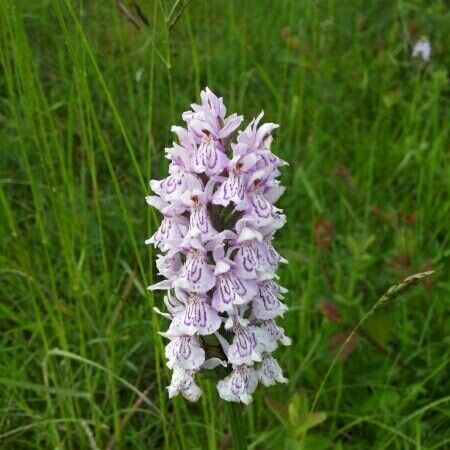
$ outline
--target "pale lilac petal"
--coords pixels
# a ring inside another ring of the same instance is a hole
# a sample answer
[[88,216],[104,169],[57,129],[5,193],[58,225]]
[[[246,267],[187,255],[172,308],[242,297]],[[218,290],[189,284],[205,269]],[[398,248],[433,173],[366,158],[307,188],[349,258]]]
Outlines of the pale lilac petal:
[[198,369],[205,361],[205,352],[201,346],[197,338],[192,336],[182,336],[174,339],[166,346],[165,351],[166,358],[168,359],[167,365],[171,370],[175,367],[181,367],[185,369]]
[[270,386],[279,383],[286,383],[289,381],[283,375],[282,370],[278,362],[270,354],[265,354],[260,365],[257,370],[258,377],[262,384],[266,386]]
[[[221,118],[225,117],[226,113],[226,108],[224,104],[223,99],[218,97],[207,87],[206,87],[204,91],[201,91],[200,98],[201,96],[202,106],[210,108],[216,117],[221,117]],[[197,106],[196,104],[191,106]]]
[[156,264],[159,274],[167,278],[172,279],[179,275],[182,267],[182,263],[179,253],[173,255],[167,254],[169,255],[158,255],[156,260]]
[[202,369],[212,370],[219,366],[227,367],[227,362],[224,361],[219,358],[214,357],[205,361],[201,366]]
[[276,350],[280,341],[284,345],[291,345],[291,339],[286,336],[284,332],[283,328],[277,326],[274,320],[270,319],[271,320],[261,321],[260,328],[265,335],[263,341],[267,352],[270,353]]
[[235,402],[241,402],[248,405],[252,400],[252,396],[258,384],[258,377],[254,368],[249,366],[244,365],[234,367],[233,372],[226,378],[218,382],[217,387],[220,397],[225,400]]
[[156,313],[168,319],[172,319],[172,315],[170,313],[166,313],[162,311],[157,307],[155,306],[153,309]]
[[253,312],[255,318],[263,320],[273,319],[274,318],[282,315],[286,312],[287,308],[278,298],[277,292],[274,292],[273,288],[266,281],[258,284],[258,293],[252,302]]
[[193,237],[199,237],[203,241],[209,240],[215,237],[218,233],[212,225],[210,217],[206,205],[194,205],[191,209],[189,229],[189,235]]
[[204,255],[195,251],[188,254],[180,278],[174,282],[176,286],[189,291],[200,293],[206,293],[215,286],[215,277],[214,272],[210,264],[208,264]]
[[271,168],[275,169],[279,167],[288,165],[288,163],[284,161],[269,151],[264,150],[262,151],[258,151],[254,153],[257,158],[257,168],[260,169]]
[[205,135],[202,140],[192,160],[192,164],[193,170],[197,173],[205,173],[208,175],[218,175],[225,169],[229,161],[222,148],[220,142],[215,141],[213,137],[209,135]]
[[173,295],[166,295],[164,298],[164,302],[167,309],[172,315],[173,316],[182,312],[185,308],[186,304],[183,298],[180,299],[180,298],[179,294],[177,297]]
[[194,294],[193,293],[189,300],[184,313],[181,325],[184,332],[188,335],[192,335],[196,334],[201,335],[209,335],[214,333],[220,328],[222,321],[216,310],[211,307],[206,297]]
[[169,398],[176,396],[181,393],[181,395],[189,401],[194,402],[198,401],[202,393],[201,389],[199,387],[195,382],[194,377],[194,371],[176,367],[173,372],[172,377],[171,383],[168,387]]
[[173,286],[173,280],[169,279],[167,279],[156,283],[149,286],[148,287],[147,289],[152,291],[157,290],[167,290],[172,288]]
[[168,206],[168,203],[158,196],[148,196],[145,198],[147,203],[155,208],[159,211],[161,211]]
[[240,203],[245,201],[246,196],[244,175],[240,175],[236,176],[232,174],[227,179],[219,188],[214,194],[212,201],[215,204],[226,206],[232,201],[236,204],[240,204]]
[[186,149],[193,149],[196,145],[195,139],[194,138],[190,132],[186,129],[182,127],[178,126],[171,126],[171,131],[176,134],[182,147]]
[[273,204],[275,204],[283,194],[285,191],[285,187],[276,185],[274,185],[264,191],[264,198],[269,202]]
[[253,361],[261,361],[261,356],[265,349],[262,343],[262,335],[261,331],[258,327],[250,325],[250,326],[244,328],[240,327],[236,330],[234,338],[227,355],[229,362],[236,365],[247,364],[252,364]]
[[278,124],[270,123],[265,123],[260,127],[256,133],[255,140],[255,147],[260,150],[265,150],[269,149],[272,139],[272,132],[280,126]]
[[239,127],[243,120],[243,116],[238,116],[237,114],[233,114],[230,116],[226,118],[224,122],[224,126],[220,129],[218,136],[218,137],[222,139],[227,137],[232,133]]
[[253,280],[248,280],[238,277],[232,270],[217,276],[216,285],[212,300],[212,305],[218,312],[232,311],[234,306],[242,305],[252,300],[257,292],[256,282]]
[[264,239],[258,246],[258,250],[261,257],[262,264],[266,270],[270,271],[275,272],[277,268],[279,263],[288,263],[275,249],[272,244],[270,239]]
[[256,241],[251,241],[243,244],[238,247],[234,260],[236,264],[236,274],[241,277],[245,279],[256,279],[258,276],[258,269],[260,269],[260,257]]
[[170,241],[178,239],[182,239],[186,235],[188,228],[187,224],[187,220],[183,217],[165,217],[162,221],[158,230],[154,233],[152,237],[146,241],[146,244],[152,244],[156,248],[161,248],[162,251],[167,251],[171,248]]
[[151,188],[156,194],[161,196],[165,201],[175,200],[187,191],[198,190],[203,189],[203,183],[197,176],[180,170],[160,181],[152,180],[150,183]]

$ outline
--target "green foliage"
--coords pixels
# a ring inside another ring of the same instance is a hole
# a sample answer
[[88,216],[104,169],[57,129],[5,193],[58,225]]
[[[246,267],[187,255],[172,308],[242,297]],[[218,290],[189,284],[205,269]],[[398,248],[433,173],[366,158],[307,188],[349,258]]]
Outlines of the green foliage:
[[[81,0],[0,0],[0,419],[0,449],[225,449],[231,446],[228,412],[216,394],[213,375],[199,380],[205,395],[195,406],[178,399],[169,401],[165,390],[169,375],[164,364],[163,339],[156,333],[168,325],[152,312],[162,298],[144,289],[153,279],[153,252],[143,244],[160,220],[145,204],[149,178],[162,178],[167,166],[162,149],[173,141],[169,126],[182,123],[180,115],[206,85],[225,98],[229,110],[243,112],[247,120],[264,108],[267,120],[280,123],[273,150],[291,165],[282,172],[287,191],[279,205],[287,212],[288,223],[279,235],[276,246],[291,262],[280,271],[281,283],[289,289],[287,301],[291,309],[282,323],[295,343],[275,353],[291,383],[258,391],[253,404],[244,410],[242,421],[248,426],[249,449],[375,449],[379,450],[444,449],[450,444],[449,321],[450,183],[448,85],[449,10],[444,0],[365,1],[361,0],[247,1],[166,0],[89,2]],[[331,342],[340,342],[386,290],[411,273],[433,269],[436,275],[378,310],[363,325],[348,356],[335,364],[318,397],[319,388],[336,354]],[[425,34],[434,48],[429,65],[411,59],[412,45]],[[122,3],[133,18],[131,22],[117,5]]]

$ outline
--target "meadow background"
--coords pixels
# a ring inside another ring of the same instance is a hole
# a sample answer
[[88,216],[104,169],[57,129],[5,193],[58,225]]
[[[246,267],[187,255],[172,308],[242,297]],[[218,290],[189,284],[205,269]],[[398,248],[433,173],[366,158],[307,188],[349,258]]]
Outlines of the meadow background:
[[[163,178],[167,166],[162,150],[172,142],[171,124],[181,124],[181,114],[206,85],[224,98],[229,111],[243,113],[247,121],[264,109],[267,120],[279,123],[272,150],[290,163],[281,176],[287,190],[281,202],[289,221],[278,235],[277,248],[291,263],[280,271],[290,310],[281,323],[295,343],[276,352],[290,384],[257,391],[253,404],[242,415],[249,432],[249,449],[449,449],[450,445],[450,330],[449,297],[450,179],[448,85],[450,11],[445,1],[387,1],[338,0],[266,1],[142,0],[136,1],[0,0],[0,449],[189,449],[232,449],[228,418],[211,376],[200,378],[204,395],[197,405],[178,398],[169,402],[165,389],[170,375],[164,366],[163,339],[156,333],[168,325],[151,310],[163,300],[145,289],[152,279],[154,254],[144,243],[160,220],[145,203],[150,178]],[[319,391],[336,351],[354,326],[388,288],[411,273],[433,269],[435,275],[388,304],[363,323]],[[429,64],[411,58],[412,45],[424,34],[434,49]]]

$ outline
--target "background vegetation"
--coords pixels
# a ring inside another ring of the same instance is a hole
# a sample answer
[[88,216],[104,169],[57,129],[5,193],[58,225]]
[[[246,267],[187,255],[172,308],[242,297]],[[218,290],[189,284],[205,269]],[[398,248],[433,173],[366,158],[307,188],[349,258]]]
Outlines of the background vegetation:
[[[449,317],[450,193],[448,82],[449,9],[445,1],[322,0],[282,1],[154,0],[150,1],[0,0],[0,234],[0,449],[225,449],[231,446],[228,420],[211,379],[200,379],[205,395],[197,405],[178,399],[169,402],[165,390],[169,374],[164,365],[163,341],[156,333],[167,325],[151,311],[162,299],[144,289],[151,282],[154,254],[143,244],[159,220],[145,204],[149,178],[162,178],[166,168],[162,150],[172,142],[170,127],[206,85],[224,97],[230,111],[243,112],[248,121],[263,108],[267,119],[281,124],[274,141],[274,151],[291,164],[282,174],[287,191],[281,203],[289,219],[277,241],[279,250],[291,261],[279,274],[288,290],[290,311],[282,322],[295,344],[276,353],[290,380],[290,385],[258,390],[253,404],[244,413],[251,449],[442,449],[450,447]],[[388,287],[411,273],[434,268],[435,275],[370,317],[346,348],[319,392],[336,350],[354,326]],[[412,45],[424,34],[430,39],[433,51],[429,65],[411,58]]]

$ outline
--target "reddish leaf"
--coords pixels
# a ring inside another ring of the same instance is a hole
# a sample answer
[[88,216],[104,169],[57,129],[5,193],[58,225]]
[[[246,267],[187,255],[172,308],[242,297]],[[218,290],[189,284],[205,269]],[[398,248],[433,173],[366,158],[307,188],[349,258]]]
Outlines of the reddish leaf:
[[398,215],[395,211],[393,212],[388,212],[384,211],[377,205],[372,205],[370,209],[373,216],[382,222],[394,228],[398,228]]
[[345,345],[340,354],[338,359],[342,362],[345,362],[347,360],[354,350],[359,341],[359,335],[356,333],[352,336],[346,344],[346,341],[350,334],[350,331],[345,331],[332,336],[329,340],[328,344],[330,348],[339,350],[345,343]]
[[392,267],[396,269],[400,269],[404,270],[410,268],[412,263],[411,258],[410,256],[404,253],[399,253],[401,254],[395,255],[390,259],[389,264]]
[[417,215],[415,212],[411,212],[405,216],[405,224],[409,226],[413,226],[416,224],[417,220]]
[[338,179],[343,182],[347,183],[350,181],[351,175],[349,168],[343,164],[338,164],[333,168],[332,172],[332,176]]
[[338,323],[342,321],[342,317],[336,306],[331,302],[330,301],[326,301],[318,305],[317,310],[318,312],[322,314],[328,319],[333,322]]
[[319,249],[324,252],[329,252],[335,232],[334,225],[328,220],[323,218],[319,218],[314,221],[313,227],[313,237],[316,244]]

